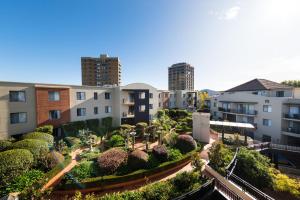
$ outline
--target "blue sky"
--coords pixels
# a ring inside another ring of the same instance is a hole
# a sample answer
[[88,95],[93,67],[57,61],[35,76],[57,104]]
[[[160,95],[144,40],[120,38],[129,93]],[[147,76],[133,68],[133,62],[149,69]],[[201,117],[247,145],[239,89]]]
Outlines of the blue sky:
[[160,89],[167,89],[167,68],[175,62],[187,62],[195,66],[195,89],[208,88],[218,90],[224,90],[254,78],[265,78],[277,81],[300,78],[300,14],[297,10],[300,6],[300,0],[254,0],[250,1],[212,0],[201,1],[197,0],[106,0],[29,0],[25,1],[17,0],[1,0],[0,7],[0,80],[5,81],[35,82],[73,84],[81,84],[81,73],[80,56],[98,56],[102,53],[120,57],[122,64],[122,83],[143,82],[151,84]]

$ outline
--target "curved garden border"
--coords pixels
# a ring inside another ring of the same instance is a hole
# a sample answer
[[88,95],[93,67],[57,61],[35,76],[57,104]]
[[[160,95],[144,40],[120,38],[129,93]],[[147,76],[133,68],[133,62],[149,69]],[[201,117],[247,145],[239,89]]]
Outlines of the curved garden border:
[[110,176],[98,177],[86,179],[83,182],[66,184],[55,190],[53,192],[54,195],[60,195],[75,194],[76,191],[80,191],[81,193],[100,192],[106,192],[136,188],[143,185],[162,179],[178,171],[191,162],[190,157],[195,151],[189,153],[180,160],[167,162],[162,164],[162,165],[152,169],[146,170],[139,170],[130,174],[122,176]]

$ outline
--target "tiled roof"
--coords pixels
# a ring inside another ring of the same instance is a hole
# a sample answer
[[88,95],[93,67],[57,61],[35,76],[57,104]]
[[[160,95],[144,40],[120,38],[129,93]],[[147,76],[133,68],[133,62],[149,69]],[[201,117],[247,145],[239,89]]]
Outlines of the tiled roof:
[[246,91],[252,91],[263,90],[280,89],[290,89],[293,87],[285,85],[271,81],[264,79],[254,79],[250,81],[235,87],[228,90],[226,92]]

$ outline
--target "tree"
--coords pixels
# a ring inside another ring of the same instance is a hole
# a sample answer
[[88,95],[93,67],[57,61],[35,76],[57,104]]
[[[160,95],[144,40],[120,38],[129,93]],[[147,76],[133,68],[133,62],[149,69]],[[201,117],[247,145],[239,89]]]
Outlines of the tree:
[[200,105],[200,109],[204,109],[205,107],[205,100],[209,98],[209,96],[207,92],[205,91],[200,91],[202,92],[198,92],[198,94]]
[[294,87],[300,87],[300,80],[286,80],[280,83],[282,84]]
[[191,160],[191,164],[193,167],[195,169],[200,172],[201,172],[203,167],[205,164],[205,163],[201,158],[198,152],[195,152],[192,156]]
[[233,153],[230,149],[226,148],[224,144],[220,142],[214,142],[208,154],[211,166],[220,173],[224,175],[225,175],[225,168],[231,161],[233,157]]

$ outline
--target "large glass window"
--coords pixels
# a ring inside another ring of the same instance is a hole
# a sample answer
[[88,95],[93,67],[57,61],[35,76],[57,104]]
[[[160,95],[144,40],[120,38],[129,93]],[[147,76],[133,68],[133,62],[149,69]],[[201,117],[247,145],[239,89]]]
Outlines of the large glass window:
[[25,91],[9,91],[9,94],[10,102],[25,102],[26,100],[26,98]]
[[48,94],[48,100],[51,101],[59,101],[60,99],[60,93],[57,91],[49,91]]
[[111,113],[112,111],[112,107],[110,106],[105,106],[105,113]]
[[284,97],[284,91],[276,91],[276,97]]
[[77,99],[78,100],[85,100],[86,99],[85,92],[78,92],[76,93]]
[[10,116],[10,122],[11,124],[26,123],[27,121],[27,113],[23,112],[19,112],[21,113],[11,113]]
[[53,110],[49,111],[49,118],[50,120],[59,119],[61,118],[61,114],[60,110]]
[[85,116],[86,114],[86,108],[77,108],[77,116]]

